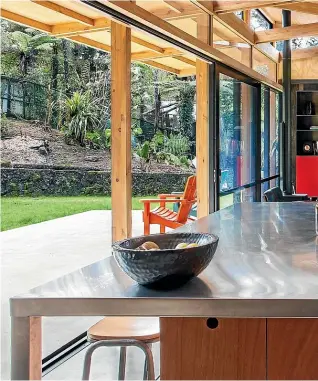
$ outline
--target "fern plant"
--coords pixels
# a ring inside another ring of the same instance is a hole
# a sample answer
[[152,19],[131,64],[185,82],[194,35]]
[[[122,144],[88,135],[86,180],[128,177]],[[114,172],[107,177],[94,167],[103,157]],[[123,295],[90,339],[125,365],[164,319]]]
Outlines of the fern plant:
[[15,44],[19,51],[19,63],[21,72],[24,76],[27,74],[29,65],[31,61],[31,57],[34,56],[37,51],[43,51],[52,49],[52,45],[56,40],[56,39],[43,33],[35,34],[33,36],[27,33],[20,31],[14,31],[12,34],[12,38]]

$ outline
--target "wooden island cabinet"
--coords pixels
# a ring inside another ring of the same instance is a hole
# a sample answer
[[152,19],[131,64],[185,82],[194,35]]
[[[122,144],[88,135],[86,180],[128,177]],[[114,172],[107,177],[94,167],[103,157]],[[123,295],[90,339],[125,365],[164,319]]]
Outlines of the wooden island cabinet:
[[282,380],[317,379],[318,371],[318,319],[266,318],[223,318],[217,319],[218,326],[214,328],[208,328],[208,318],[161,318],[160,328],[161,334],[161,380],[168,380],[266,380]]

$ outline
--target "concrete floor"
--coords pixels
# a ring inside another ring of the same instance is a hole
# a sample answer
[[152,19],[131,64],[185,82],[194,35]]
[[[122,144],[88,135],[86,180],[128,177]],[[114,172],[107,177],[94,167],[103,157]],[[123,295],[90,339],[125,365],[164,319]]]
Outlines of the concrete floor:
[[[111,211],[90,211],[0,233],[1,241],[1,293],[2,297],[1,306],[1,379],[5,380],[10,378],[10,333],[9,298],[41,284],[111,255]],[[67,317],[63,318],[43,318],[43,358],[47,355],[76,336],[87,330],[94,322],[99,321],[98,317]],[[97,351],[93,361],[91,378],[109,380],[116,379],[118,350],[103,348]],[[53,371],[45,376],[45,379],[56,380],[81,379],[83,352],[82,351]],[[143,366],[143,356],[140,350],[132,348],[128,350],[127,379],[141,379]],[[143,225],[140,211],[133,211],[133,235],[141,235],[143,231]],[[159,344],[154,345],[155,361],[158,375],[159,357]],[[159,232],[159,227],[153,226],[152,233]]]

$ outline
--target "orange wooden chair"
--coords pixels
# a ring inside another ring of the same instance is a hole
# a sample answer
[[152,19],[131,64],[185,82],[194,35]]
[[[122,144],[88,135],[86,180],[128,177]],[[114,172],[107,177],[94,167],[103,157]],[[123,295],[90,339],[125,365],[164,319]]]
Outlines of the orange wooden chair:
[[[195,221],[195,218],[190,216],[190,212],[193,205],[196,201],[196,176],[190,176],[187,181],[183,195],[179,198],[174,194],[158,194],[159,199],[144,199],[140,200],[144,205],[143,217],[144,227],[144,234],[146,235],[150,234],[150,224],[160,224],[160,233],[165,233],[165,227],[174,228],[180,227],[189,222]],[[178,202],[180,205],[178,213],[166,208],[166,203],[170,203],[172,202]],[[150,203],[160,203],[160,206],[150,211]]]

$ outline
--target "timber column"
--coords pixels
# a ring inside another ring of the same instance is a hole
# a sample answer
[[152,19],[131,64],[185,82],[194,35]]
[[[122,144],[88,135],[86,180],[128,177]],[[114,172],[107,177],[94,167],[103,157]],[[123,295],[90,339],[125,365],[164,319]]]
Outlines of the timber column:
[[112,21],[111,26],[111,129],[112,133],[111,140],[112,171],[111,178],[112,214],[112,240],[114,241],[123,239],[131,236],[132,214],[132,192],[131,169],[131,29]]
[[[196,102],[197,106],[196,115],[196,150],[197,172],[197,186],[198,218],[205,217],[214,210],[213,200],[209,197],[214,185],[213,178],[213,169],[211,165],[212,154],[211,149],[213,147],[211,121],[212,123],[211,106],[210,102],[211,80],[211,68],[209,63],[197,58],[196,63],[196,78],[197,98]],[[212,17],[208,14],[201,14],[197,19],[197,38],[202,41],[210,45],[212,44]]]

